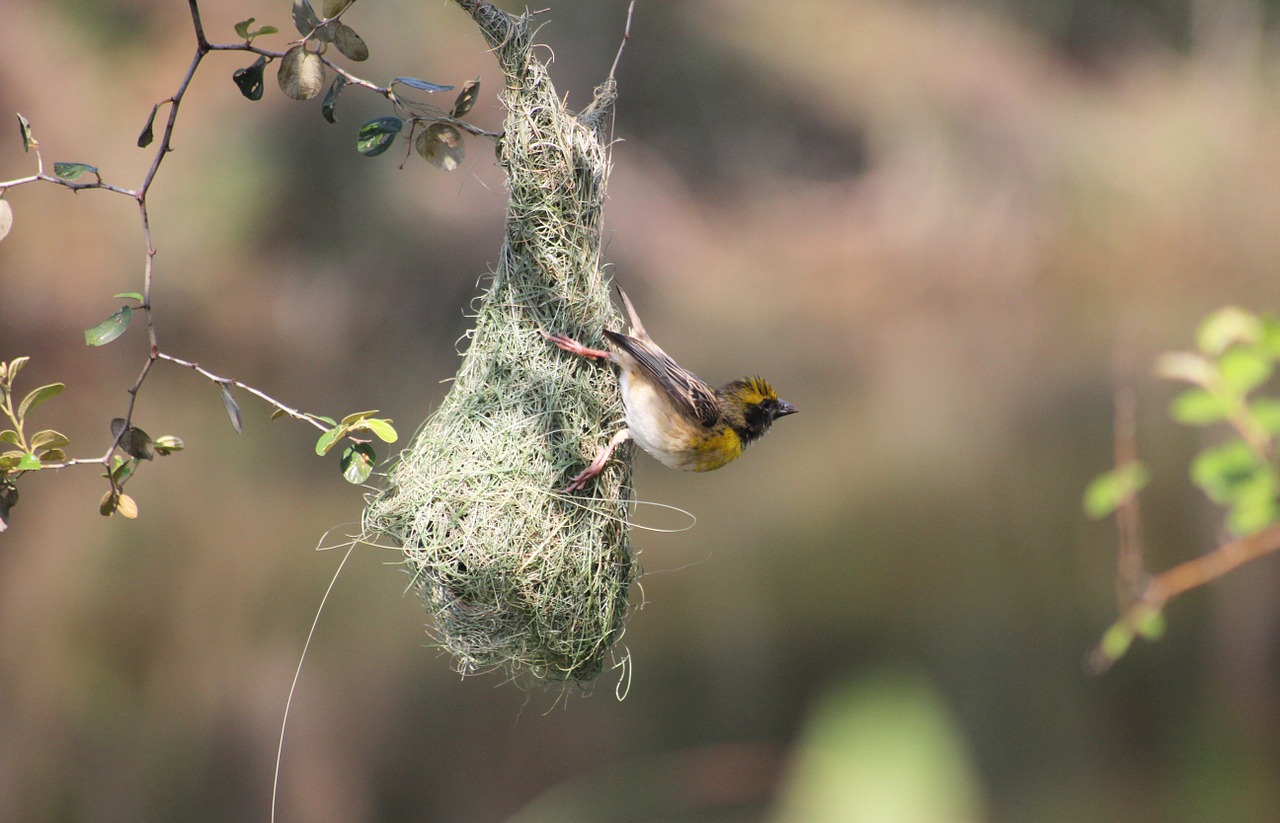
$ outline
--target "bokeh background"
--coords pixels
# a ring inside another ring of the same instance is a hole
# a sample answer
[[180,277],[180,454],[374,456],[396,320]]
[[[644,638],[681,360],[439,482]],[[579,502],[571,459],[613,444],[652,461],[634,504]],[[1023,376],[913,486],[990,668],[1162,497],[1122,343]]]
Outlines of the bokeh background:
[[[631,671],[606,673],[589,695],[519,687],[493,675],[462,679],[428,642],[422,610],[390,551],[358,548],[330,595],[293,701],[280,771],[279,821],[1268,821],[1280,805],[1280,568],[1269,559],[1172,605],[1168,638],[1136,649],[1106,676],[1085,676],[1081,657],[1114,615],[1115,529],[1081,515],[1080,490],[1111,462],[1114,364],[1127,362],[1139,399],[1138,446],[1156,474],[1142,507],[1149,567],[1160,570],[1215,545],[1222,522],[1185,477],[1188,459],[1216,433],[1180,429],[1165,413],[1174,389],[1150,375],[1156,353],[1189,345],[1197,319],[1225,303],[1272,311],[1280,300],[1280,4],[1230,0],[795,0],[785,3],[640,1],[621,68],[605,256],[664,346],[712,382],[760,372],[799,408],[740,462],[710,476],[679,475],[639,457],[638,495],[695,513],[692,530],[635,532],[643,570],[624,641]],[[144,467],[128,488],[142,509],[136,522],[97,514],[103,482],[88,468],[28,477],[0,547],[0,819],[30,821],[267,820],[279,727],[295,664],[340,552],[314,552],[352,530],[363,501],[312,448],[316,434],[241,393],[245,433],[232,432],[214,386],[191,372],[160,364],[140,395],[135,421],[150,433],[182,436],[186,451]],[[157,329],[162,348],[320,415],[379,408],[408,435],[444,395],[479,278],[495,263],[503,221],[502,177],[482,140],[451,176],[394,151],[371,160],[354,152],[356,126],[386,112],[381,100],[348,88],[332,126],[309,104],[285,100],[269,70],[264,101],[245,101],[230,80],[245,54],[212,54],[197,74],[151,196]],[[39,422],[69,434],[77,456],[101,453],[147,351],[141,324],[105,348],[85,348],[81,333],[118,308],[113,293],[140,290],[143,253],[136,208],[125,197],[39,185],[9,190],[15,229],[0,245],[0,358],[31,355],[25,386],[63,380],[69,389],[39,410]],[[133,146],[153,103],[173,93],[195,47],[186,5],[178,0],[7,0],[0,9],[0,115],[27,115],[47,159],[96,164],[109,182],[137,186],[153,154]],[[497,130],[497,73],[478,35],[452,3],[361,2],[347,17],[373,48],[362,76],[485,82],[473,121]],[[580,105],[615,57],[626,0],[549,0],[541,31],[559,88]],[[251,16],[290,35],[288,3],[226,0],[202,8],[211,40],[232,42],[234,22]],[[35,162],[10,128],[0,142],[0,180],[31,174]],[[679,529],[686,517],[641,506],[640,526]]]

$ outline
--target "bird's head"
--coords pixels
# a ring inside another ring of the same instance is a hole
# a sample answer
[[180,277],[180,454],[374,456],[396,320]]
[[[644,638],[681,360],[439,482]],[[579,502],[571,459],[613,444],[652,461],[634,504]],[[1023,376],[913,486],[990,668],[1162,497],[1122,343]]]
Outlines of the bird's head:
[[746,444],[764,435],[776,418],[795,413],[797,409],[786,401],[779,398],[773,388],[762,377],[750,377],[728,383],[716,391],[722,413],[729,424],[737,431]]

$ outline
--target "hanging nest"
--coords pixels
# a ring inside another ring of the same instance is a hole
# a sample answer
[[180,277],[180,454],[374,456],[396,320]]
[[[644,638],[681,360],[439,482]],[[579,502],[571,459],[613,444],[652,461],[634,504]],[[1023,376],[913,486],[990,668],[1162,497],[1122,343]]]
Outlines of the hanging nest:
[[558,492],[622,425],[622,408],[613,370],[566,354],[542,338],[541,329],[572,335],[590,345],[603,346],[602,329],[621,325],[600,266],[600,216],[609,165],[604,129],[616,93],[612,78],[598,88],[590,108],[575,116],[560,103],[543,65],[532,57],[528,15],[517,19],[483,1],[456,0],[473,17],[496,53],[507,82],[501,97],[508,116],[497,154],[509,177],[510,201],[500,261],[478,310],[468,349],[449,393],[387,475],[384,489],[370,496],[364,517],[365,539],[402,546],[413,583],[422,592],[436,638],[463,674],[495,669],[517,676],[585,683],[601,673],[621,633],[636,565],[628,545],[631,448],[624,449],[583,495]]

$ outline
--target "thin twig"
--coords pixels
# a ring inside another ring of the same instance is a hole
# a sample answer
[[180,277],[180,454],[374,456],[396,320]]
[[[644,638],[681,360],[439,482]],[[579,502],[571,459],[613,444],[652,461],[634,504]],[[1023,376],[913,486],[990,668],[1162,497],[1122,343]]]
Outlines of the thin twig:
[[[1142,592],[1145,579],[1140,511],[1137,495],[1130,492],[1119,503],[1115,512],[1119,537],[1116,586],[1118,610],[1122,613],[1129,609]],[[1136,424],[1136,392],[1132,378],[1131,347],[1119,346],[1115,356],[1114,424],[1114,464],[1117,469],[1134,464],[1138,459]]]
[[294,419],[311,424],[323,432],[330,430],[331,426],[314,415],[290,407],[254,387],[236,379],[220,376],[195,363],[162,352],[157,355],[157,359],[164,360],[195,371],[215,383],[225,386],[233,386],[257,397]]
[[[1136,633],[1150,616],[1159,612],[1174,598],[1191,590],[1207,584],[1256,559],[1280,551],[1280,524],[1273,524],[1253,534],[1228,542],[1201,556],[1185,562],[1151,578],[1144,591],[1120,617],[1116,624]],[[1100,643],[1090,653],[1087,660],[1088,669],[1096,674],[1106,671],[1114,661]]]
[[623,37],[608,75],[610,79],[614,79],[616,70],[618,66],[624,49],[630,38],[632,17],[635,8],[636,0],[631,0],[628,9],[625,27]]

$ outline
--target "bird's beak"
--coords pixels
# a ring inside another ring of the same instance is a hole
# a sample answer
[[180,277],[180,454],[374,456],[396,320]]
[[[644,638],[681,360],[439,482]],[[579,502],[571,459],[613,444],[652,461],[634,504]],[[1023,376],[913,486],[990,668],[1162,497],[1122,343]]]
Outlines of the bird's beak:
[[791,404],[784,400],[779,400],[778,412],[775,416],[779,417],[795,413],[799,410]]

